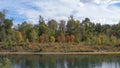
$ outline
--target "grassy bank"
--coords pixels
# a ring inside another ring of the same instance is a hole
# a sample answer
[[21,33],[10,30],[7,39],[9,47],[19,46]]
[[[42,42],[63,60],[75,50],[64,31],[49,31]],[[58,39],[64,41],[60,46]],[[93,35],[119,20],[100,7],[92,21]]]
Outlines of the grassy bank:
[[99,54],[104,55],[109,55],[120,54],[120,52],[0,52],[0,54],[37,54],[35,55],[40,54],[44,54],[48,55],[49,54],[54,54],[52,55],[57,54],[63,54],[68,55],[66,54],[75,55],[97,55],[97,54],[101,55]]
[[73,43],[28,43],[30,44],[24,43],[20,43],[19,45],[7,44],[9,46],[5,47],[4,45],[0,45],[0,52],[35,52],[33,53],[40,52],[45,52],[45,53],[49,52],[50,54],[50,52],[55,53],[53,52],[57,53],[55,52],[66,53],[71,53],[75,52],[76,53],[81,52],[79,53],[84,52],[90,52],[94,53],[92,52],[96,53],[96,52],[100,53],[111,52],[109,53],[114,52],[115,53],[116,52],[120,52],[120,46],[110,45],[92,45],[80,43],[81,44]]

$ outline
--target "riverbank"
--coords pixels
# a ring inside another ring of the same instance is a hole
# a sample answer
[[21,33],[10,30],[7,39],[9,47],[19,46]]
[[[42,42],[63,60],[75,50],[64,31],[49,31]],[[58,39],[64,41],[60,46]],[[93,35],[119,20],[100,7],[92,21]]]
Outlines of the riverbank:
[[90,53],[96,53],[94,54],[98,53],[96,54],[110,52],[110,53],[113,52],[115,53],[118,52],[116,53],[120,52],[120,46],[114,45],[107,45],[109,44],[101,45],[94,45],[79,43],[80,44],[74,43],[33,43],[35,44],[31,43],[29,44],[14,45],[9,46],[11,45],[7,46],[9,47],[5,47],[5,45],[1,45],[0,48],[1,55],[3,52],[12,53],[18,53],[19,55],[19,52],[28,53],[34,53],[32,54],[37,53],[35,54],[40,53],[40,54],[42,53],[46,53],[44,54],[49,53],[55,54],[53,53],[57,54],[56,53],[60,54],[63,53],[61,54],[66,53],[64,54],[68,53],[66,54],[73,53],[77,54],[81,53],[80,54],[88,53],[92,54]]
[[57,54],[65,54],[68,55],[66,54],[75,55],[73,54],[80,55],[91,55],[104,54],[109,55],[116,54],[120,54],[120,52],[0,52],[0,54],[34,54],[38,55],[41,54],[39,55],[43,54],[47,54],[45,55],[50,54],[52,55]]

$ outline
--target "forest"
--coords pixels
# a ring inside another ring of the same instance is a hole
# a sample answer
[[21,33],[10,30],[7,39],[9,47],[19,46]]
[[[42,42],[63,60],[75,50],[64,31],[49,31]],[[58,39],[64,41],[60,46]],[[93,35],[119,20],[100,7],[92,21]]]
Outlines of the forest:
[[[27,51],[25,50],[32,51],[30,50],[37,51],[87,51],[87,50],[83,50],[87,48],[88,48],[88,52],[89,51],[102,50],[108,50],[109,48],[112,49],[112,47],[114,51],[120,51],[120,22],[118,22],[118,24],[109,25],[111,24],[105,24],[90,22],[92,21],[88,18],[86,18],[83,20],[82,21],[74,19],[74,17],[73,16],[69,16],[67,21],[65,20],[56,21],[55,19],[52,19],[46,22],[42,16],[39,16],[39,19],[38,24],[30,24],[29,22],[25,21],[20,24],[19,24],[16,26],[13,25],[13,19],[10,19],[6,18],[6,15],[4,11],[1,11],[0,14],[0,50],[2,51],[6,50],[15,51]],[[116,47],[115,49],[113,48]],[[76,48],[75,50],[73,49]]]

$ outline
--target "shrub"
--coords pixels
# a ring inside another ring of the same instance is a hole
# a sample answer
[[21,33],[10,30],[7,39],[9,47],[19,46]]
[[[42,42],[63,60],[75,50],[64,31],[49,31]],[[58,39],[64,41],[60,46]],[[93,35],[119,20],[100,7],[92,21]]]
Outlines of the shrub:
[[58,36],[57,39],[58,42],[65,42],[66,41],[65,36]]
[[100,34],[98,37],[98,44],[103,44],[103,35]]
[[70,35],[70,39],[72,43],[73,42],[75,41],[75,36],[74,35]]
[[112,35],[110,39],[112,44],[115,44],[117,40],[117,38],[116,37]]
[[47,42],[48,38],[47,40],[47,35],[46,34],[42,34],[39,39],[39,43],[40,41],[42,43]]
[[22,36],[22,33],[18,31],[17,30],[16,39],[19,44],[23,39]]
[[55,37],[53,36],[50,37],[50,42],[53,43],[55,42]]
[[68,35],[66,38],[67,42],[74,42],[75,40],[75,36],[73,35]]

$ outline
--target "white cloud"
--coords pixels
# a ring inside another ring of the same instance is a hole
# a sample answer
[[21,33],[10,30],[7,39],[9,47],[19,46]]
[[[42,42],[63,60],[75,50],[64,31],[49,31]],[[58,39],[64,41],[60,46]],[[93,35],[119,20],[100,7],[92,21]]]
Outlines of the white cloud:
[[84,3],[80,2],[79,1],[79,6],[82,7],[86,6],[85,5]]
[[[114,24],[119,22],[120,18],[119,11],[120,13],[120,7],[112,5],[112,4],[119,3],[120,3],[120,1],[118,0],[33,0],[35,1],[31,0],[19,0],[21,1],[15,0],[3,0],[5,1],[0,1],[0,3],[2,6],[2,7],[0,6],[0,8],[9,8],[9,10],[15,10],[18,15],[26,17],[27,21],[30,21],[32,23],[37,23],[39,16],[40,15],[41,15],[46,19],[48,20],[52,18],[58,20],[63,19],[67,20],[68,16],[73,15],[75,18],[80,19],[78,18],[82,19],[86,17],[88,17],[92,20],[91,21],[99,23],[99,22],[103,24]],[[7,4],[8,3],[10,4]]]
[[81,2],[86,3],[92,3],[101,4],[105,4],[111,2],[113,0],[80,0]]

